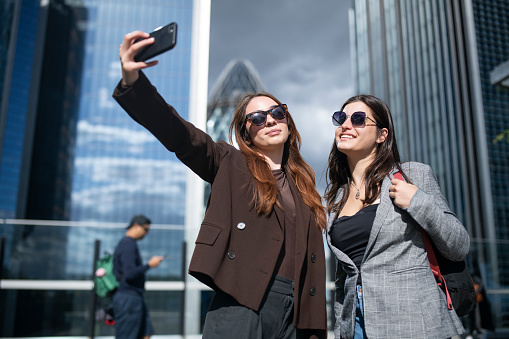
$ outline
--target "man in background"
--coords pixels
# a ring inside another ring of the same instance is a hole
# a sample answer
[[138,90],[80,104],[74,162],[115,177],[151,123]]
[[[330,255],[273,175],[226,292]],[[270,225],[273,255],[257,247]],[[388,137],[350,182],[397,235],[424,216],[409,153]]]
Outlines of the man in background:
[[151,221],[145,215],[136,215],[131,220],[124,237],[119,242],[114,253],[113,264],[113,271],[120,285],[113,296],[113,307],[115,318],[116,339],[136,339],[143,338],[148,339],[154,332],[151,322],[148,310],[145,304],[143,297],[145,290],[145,274],[151,268],[157,267],[165,257],[161,256],[154,256],[144,265],[136,242],[144,238],[149,232]]

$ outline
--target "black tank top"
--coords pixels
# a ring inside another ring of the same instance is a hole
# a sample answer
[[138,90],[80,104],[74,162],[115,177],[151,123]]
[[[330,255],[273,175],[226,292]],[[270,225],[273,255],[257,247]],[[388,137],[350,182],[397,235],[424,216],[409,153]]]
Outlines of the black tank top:
[[[352,260],[359,270],[363,259],[376,213],[379,204],[373,204],[363,208],[353,216],[343,216],[335,220],[329,232],[332,245],[346,254]],[[361,284],[361,279],[360,274],[356,284]]]

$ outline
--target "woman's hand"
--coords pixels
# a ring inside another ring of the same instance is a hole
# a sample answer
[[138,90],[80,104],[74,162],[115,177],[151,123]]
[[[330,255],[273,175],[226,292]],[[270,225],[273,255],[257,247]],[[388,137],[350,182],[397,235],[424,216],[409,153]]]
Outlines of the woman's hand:
[[[139,50],[146,46],[154,43],[154,38],[148,38],[150,34],[140,31],[135,31],[125,35],[123,42],[120,46],[119,52],[122,68],[122,85],[126,86],[130,86],[136,82],[139,76],[138,70],[154,66],[158,63],[158,61],[142,62],[138,62],[134,61],[134,57]],[[135,39],[143,38],[144,40],[135,43]]]
[[417,191],[418,189],[417,187],[404,181],[397,179],[392,179],[391,182],[392,185],[389,188],[389,195],[394,201],[397,206],[401,208],[408,208],[410,204],[411,200]]

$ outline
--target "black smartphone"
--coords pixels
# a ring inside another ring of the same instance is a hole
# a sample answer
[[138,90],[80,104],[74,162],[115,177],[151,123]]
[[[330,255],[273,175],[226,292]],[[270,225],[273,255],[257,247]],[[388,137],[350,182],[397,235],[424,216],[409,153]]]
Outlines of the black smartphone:
[[[154,57],[171,49],[175,47],[177,38],[177,24],[174,22],[162,27],[157,29],[150,33],[150,37],[154,37],[155,40],[153,44],[147,46],[138,51],[134,58],[135,62],[145,61]],[[136,42],[143,40],[144,39],[137,39]]]

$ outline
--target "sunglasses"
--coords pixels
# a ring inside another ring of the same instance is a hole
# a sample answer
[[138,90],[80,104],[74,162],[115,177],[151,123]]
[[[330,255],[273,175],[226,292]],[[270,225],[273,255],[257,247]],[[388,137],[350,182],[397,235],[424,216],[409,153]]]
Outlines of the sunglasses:
[[259,126],[263,125],[266,121],[268,113],[273,119],[277,120],[281,120],[285,118],[287,113],[287,107],[285,104],[281,104],[274,107],[266,111],[255,111],[246,115],[246,122],[249,121],[254,125]]
[[[372,119],[366,116],[366,112],[355,112],[348,116],[345,112],[340,111],[336,111],[332,116],[332,122],[334,126],[340,126],[344,124],[349,116],[352,126],[357,128],[361,127],[370,126],[378,126],[378,123]],[[366,124],[366,118],[374,122],[374,124]]]

